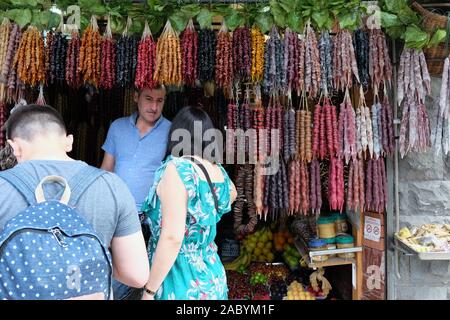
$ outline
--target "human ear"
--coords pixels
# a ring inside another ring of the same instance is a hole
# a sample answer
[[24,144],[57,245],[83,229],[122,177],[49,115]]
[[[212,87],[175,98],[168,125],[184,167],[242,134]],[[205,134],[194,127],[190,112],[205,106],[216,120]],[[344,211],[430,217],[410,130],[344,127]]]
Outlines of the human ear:
[[71,134],[66,136],[65,147],[65,152],[71,152],[73,147],[73,143],[74,139],[73,138],[73,134],[72,136]]

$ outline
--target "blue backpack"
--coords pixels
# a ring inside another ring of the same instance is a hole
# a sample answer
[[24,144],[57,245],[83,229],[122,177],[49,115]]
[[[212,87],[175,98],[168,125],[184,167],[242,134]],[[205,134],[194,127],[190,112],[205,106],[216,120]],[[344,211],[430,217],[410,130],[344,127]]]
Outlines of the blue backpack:
[[[78,173],[67,183],[64,178],[57,176],[49,176],[44,178],[37,187],[29,180],[29,176],[18,167],[8,171],[0,172],[0,176],[14,186],[25,198],[29,204],[27,208],[8,222],[0,235],[0,300],[24,299],[29,300],[68,299],[72,298],[91,299],[110,299],[111,289],[112,263],[110,253],[90,224],[74,208],[80,197],[93,182],[106,172],[93,167],[87,166]],[[45,200],[43,186],[47,182],[58,182],[64,184],[65,188],[58,196],[62,193],[61,200]]]

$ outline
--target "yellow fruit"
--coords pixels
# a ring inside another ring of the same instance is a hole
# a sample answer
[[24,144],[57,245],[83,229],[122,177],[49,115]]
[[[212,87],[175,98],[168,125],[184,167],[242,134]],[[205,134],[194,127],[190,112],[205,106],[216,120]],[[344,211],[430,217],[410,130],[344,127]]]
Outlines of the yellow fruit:
[[259,256],[260,255],[262,251],[261,248],[257,247],[256,247],[253,252],[255,254],[253,255]]
[[274,260],[275,257],[274,254],[270,252],[270,253],[267,254],[267,258],[269,262],[275,261]]
[[266,248],[271,249],[273,247],[272,242],[267,242],[265,245]]
[[258,248],[264,248],[264,243],[263,242],[259,242],[257,245]]

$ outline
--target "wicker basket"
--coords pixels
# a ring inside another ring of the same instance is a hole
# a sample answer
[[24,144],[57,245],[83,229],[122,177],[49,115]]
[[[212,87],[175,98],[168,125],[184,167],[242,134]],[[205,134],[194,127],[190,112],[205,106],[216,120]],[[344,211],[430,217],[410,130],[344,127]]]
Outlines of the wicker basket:
[[[444,42],[438,45],[430,48],[424,48],[423,51],[427,61],[428,70],[431,75],[440,76],[442,75],[443,66],[445,58],[447,57],[449,53]],[[422,19],[422,27],[429,32],[433,32],[437,29],[447,29],[448,19],[446,16],[435,13],[428,10],[424,8],[417,2],[413,2],[412,7],[415,11],[421,15]]]

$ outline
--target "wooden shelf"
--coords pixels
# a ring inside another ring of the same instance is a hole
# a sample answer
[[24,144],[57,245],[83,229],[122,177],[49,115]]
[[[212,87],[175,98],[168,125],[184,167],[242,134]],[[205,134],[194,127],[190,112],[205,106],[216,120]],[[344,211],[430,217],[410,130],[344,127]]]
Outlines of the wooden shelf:
[[325,267],[337,266],[344,265],[350,265],[356,263],[356,260],[352,258],[350,259],[345,259],[337,257],[332,257],[334,258],[330,258],[325,261],[321,262],[312,262],[308,264],[309,267],[313,269]]

